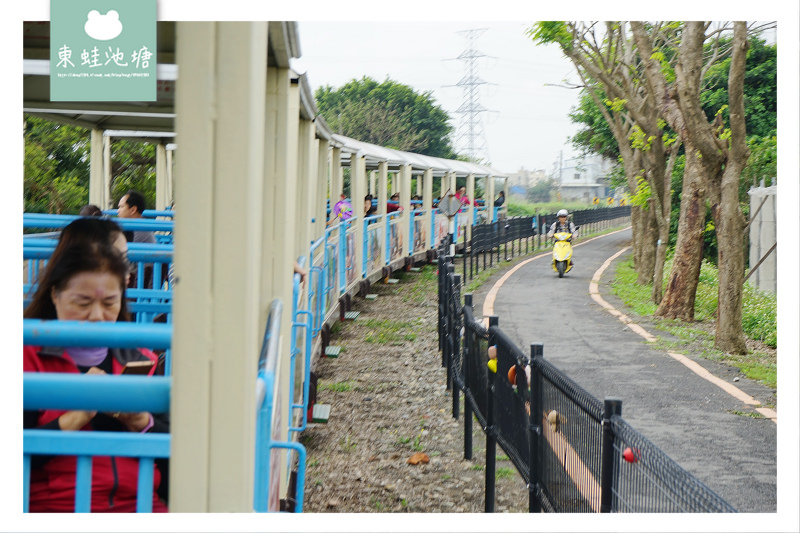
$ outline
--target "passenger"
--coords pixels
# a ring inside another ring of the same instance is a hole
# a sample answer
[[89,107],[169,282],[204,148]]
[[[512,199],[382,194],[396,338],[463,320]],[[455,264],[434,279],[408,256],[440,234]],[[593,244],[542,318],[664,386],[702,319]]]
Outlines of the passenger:
[[365,212],[364,215],[365,217],[372,216],[376,213],[377,207],[373,205],[373,195],[369,194],[365,196],[364,207]]
[[389,202],[387,202],[387,213],[396,212],[394,211],[403,210],[399,204],[399,193],[395,193],[391,195]]
[[[139,219],[144,218],[142,214],[145,209],[145,199],[142,194],[134,190],[130,190],[119,200],[118,207],[118,218],[130,218]],[[142,287],[147,288],[161,288],[168,277],[168,272],[162,269],[160,278],[154,287],[153,284],[153,264],[146,264],[144,270]],[[156,240],[154,232],[148,231],[135,230],[126,232],[125,231],[128,242],[155,244]],[[138,270],[137,265],[133,265],[131,276],[127,285],[130,289],[137,287],[137,282]]]
[[500,207],[504,204],[505,200],[505,195],[504,191],[500,191],[497,199],[495,199],[494,204],[495,207]]
[[[128,266],[129,271],[126,277],[126,285],[129,279],[131,266],[128,260],[128,243],[123,231],[117,223],[107,218],[87,217],[74,220],[61,231],[58,242],[48,261],[48,264],[58,262],[64,251],[78,244],[85,244],[97,242],[111,244],[121,253]],[[40,275],[40,284],[47,276],[49,268],[42,271]]]
[[93,204],[88,204],[83,206],[79,212],[79,215],[87,217],[90,216],[102,216],[103,214],[102,210],[97,206]]
[[462,205],[470,205],[470,201],[468,196],[467,195],[466,191],[466,187],[463,186],[459,188],[458,187],[455,197],[460,201]]
[[[119,200],[117,217],[122,218],[143,218],[143,212],[145,209],[145,199],[142,194],[134,190],[130,190]],[[150,231],[141,231],[137,230],[132,232],[132,238],[128,242],[151,243],[156,243],[155,234]]]
[[[24,312],[24,318],[112,322],[129,320],[125,295],[125,281],[128,265],[122,254],[107,242],[87,241],[63,248],[57,257],[50,260],[31,303]],[[128,362],[152,362],[151,375],[156,368],[157,356],[150,350],[95,347],[62,347],[25,345],[23,349],[23,371],[28,372],[53,372],[73,374],[120,374]],[[24,411],[23,423],[26,429],[73,431],[169,432],[168,416],[148,413],[100,413],[95,411],[49,409],[40,411]],[[91,512],[135,512],[138,472],[138,459],[128,457],[96,456],[92,459]],[[30,512],[69,512],[74,511],[76,466],[75,456],[33,456],[31,464],[30,493]],[[157,494],[162,477],[159,467],[155,465],[153,480],[153,512],[167,512],[167,507]]]

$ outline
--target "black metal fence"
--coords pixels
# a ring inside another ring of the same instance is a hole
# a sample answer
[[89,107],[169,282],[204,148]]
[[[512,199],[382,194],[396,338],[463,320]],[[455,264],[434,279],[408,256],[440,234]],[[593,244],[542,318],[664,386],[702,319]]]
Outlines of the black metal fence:
[[[540,215],[511,217],[488,224],[480,224],[471,227],[471,238],[461,250],[463,258],[463,279],[472,279],[475,273],[505,259],[509,260],[513,258],[516,250],[518,256],[550,246],[546,239],[546,234],[551,224],[557,220],[556,213]],[[606,229],[618,226],[630,217],[630,206],[621,206],[617,207],[593,209],[572,212],[572,219],[576,226],[580,226],[582,235],[604,231]]]
[[448,242],[439,249],[439,339],[443,365],[447,368],[448,386],[452,392],[454,418],[459,418],[459,395],[464,395],[464,457],[472,460],[472,422],[474,414],[486,434],[485,512],[493,512],[495,503],[495,458],[497,445],[505,452],[529,488],[529,512],[737,512],[734,508],[671,459],[621,418],[622,401],[610,398],[600,402],[544,358],[542,344],[532,344],[528,356],[499,329],[497,317],[490,317],[488,326],[477,321],[473,315],[471,295],[467,294],[461,304],[461,276],[455,273],[454,256],[447,256]]

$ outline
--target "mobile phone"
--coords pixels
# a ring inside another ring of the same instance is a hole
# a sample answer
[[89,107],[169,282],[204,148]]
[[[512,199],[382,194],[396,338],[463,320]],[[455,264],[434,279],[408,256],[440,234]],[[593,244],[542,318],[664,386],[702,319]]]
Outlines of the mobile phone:
[[154,365],[154,361],[132,361],[127,363],[123,369],[122,374],[133,375],[147,375],[150,371]]

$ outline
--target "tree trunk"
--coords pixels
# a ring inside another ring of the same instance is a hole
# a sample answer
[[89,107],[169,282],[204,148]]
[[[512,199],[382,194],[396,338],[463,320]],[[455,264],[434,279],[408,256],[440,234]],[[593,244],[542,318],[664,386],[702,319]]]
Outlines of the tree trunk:
[[[634,267],[637,274],[637,283],[645,285],[651,282],[653,278],[655,259],[654,253],[655,249],[656,229],[652,208],[646,209],[640,206],[631,206],[631,213]],[[618,136],[615,132],[623,159],[629,191],[635,191],[637,186],[637,177],[642,170],[642,162],[641,151],[633,149],[627,141],[627,135]]]
[[669,245],[669,218],[666,218],[666,224],[660,224],[658,228],[658,239],[656,244],[655,257],[654,256],[655,265],[653,277],[653,283],[652,298],[654,303],[660,304],[662,299],[663,278],[666,256],[666,252]]
[[698,158],[698,154],[691,143],[684,142],[686,158],[678,231],[674,260],[668,284],[662,299],[655,313],[656,316],[690,321],[694,321],[694,305],[702,258],[703,242],[702,236],[705,222],[705,204],[706,194],[703,168]]
[[745,221],[739,207],[738,187],[742,171],[749,157],[749,151],[747,147],[744,115],[743,84],[747,46],[745,22],[735,22],[733,48],[729,79],[729,102],[731,133],[731,143],[720,189],[720,205],[716,223],[718,247],[718,315],[715,334],[715,347],[726,352],[742,354],[747,353],[742,324],[742,298],[744,271],[744,255],[743,240]]
[[656,222],[651,209],[646,209],[639,206],[632,206],[631,211],[634,247],[634,267],[637,274],[637,283],[644,285],[651,283],[653,279],[656,258],[655,254],[656,248],[655,244],[657,232]]

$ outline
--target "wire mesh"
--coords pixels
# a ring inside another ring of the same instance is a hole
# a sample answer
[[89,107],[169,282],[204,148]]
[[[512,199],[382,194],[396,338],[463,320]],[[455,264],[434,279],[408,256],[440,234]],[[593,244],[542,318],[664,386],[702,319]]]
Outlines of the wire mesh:
[[620,417],[614,416],[610,421],[615,437],[615,449],[618,459],[615,463],[613,511],[629,513],[664,513],[737,512],[733,507],[674,461]]
[[465,369],[464,390],[466,400],[470,403],[472,410],[482,427],[486,427],[487,421],[487,402],[488,340],[489,336],[488,332],[481,324],[475,320],[472,309],[468,306],[464,306],[465,348],[463,359],[462,369]]

